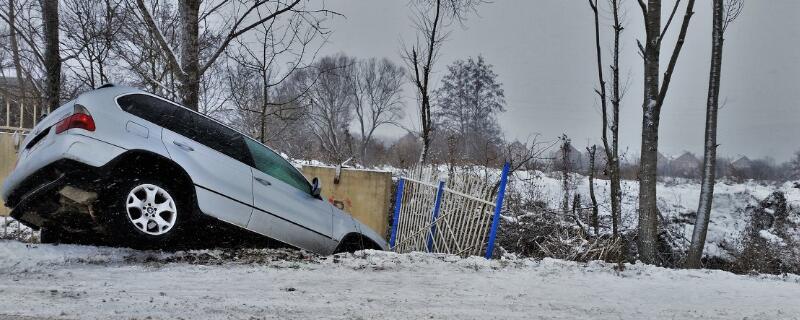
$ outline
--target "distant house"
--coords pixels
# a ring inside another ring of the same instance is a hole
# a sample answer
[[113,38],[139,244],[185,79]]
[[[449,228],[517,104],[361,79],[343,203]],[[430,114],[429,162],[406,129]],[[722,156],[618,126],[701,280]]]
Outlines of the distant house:
[[[572,145],[570,145],[569,153],[568,157],[569,171],[582,171],[585,167],[585,163],[584,157],[582,152],[581,152]],[[562,148],[560,146],[551,153],[551,157],[553,160],[553,170],[561,170],[563,167],[563,163],[564,157]]]
[[23,131],[27,129],[31,129],[43,112],[38,101],[35,94],[33,94],[34,84],[26,81],[25,89],[21,88],[19,79],[14,77],[0,77],[0,132],[4,132]]
[[657,171],[659,175],[671,175],[670,164],[670,160],[660,152],[658,152],[657,155]]
[[530,152],[526,145],[522,143],[519,141],[515,141],[508,145],[508,149],[509,155],[512,159],[522,159],[527,157],[527,156]]
[[752,169],[753,163],[748,157],[744,156],[742,156],[742,157],[731,163],[731,168],[732,167],[739,170],[748,170]]
[[737,177],[747,177],[751,175],[753,166],[753,162],[747,156],[743,156],[738,159],[730,163],[730,175]]
[[507,149],[508,155],[512,161],[518,161],[527,160],[523,167],[524,169],[529,170],[534,170],[541,169],[543,163],[535,157],[532,157],[535,150],[529,148],[523,143],[519,141],[515,141],[509,144]]
[[670,162],[670,170],[672,175],[686,177],[697,177],[700,171],[701,161],[693,154],[689,152],[685,152],[680,156]]
[[[607,162],[607,158],[604,147],[598,146],[595,153],[595,169],[598,174],[602,173],[606,170]],[[590,156],[588,150],[584,153],[584,162],[583,167],[588,170],[590,163]]]

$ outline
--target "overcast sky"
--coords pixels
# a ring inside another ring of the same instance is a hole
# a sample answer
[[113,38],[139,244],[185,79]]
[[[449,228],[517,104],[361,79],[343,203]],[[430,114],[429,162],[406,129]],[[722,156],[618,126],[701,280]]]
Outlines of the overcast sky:
[[[499,118],[507,138],[524,140],[536,133],[551,140],[563,133],[568,134],[577,146],[600,142],[599,102],[593,91],[597,81],[594,47],[592,13],[586,0],[496,0],[480,7],[462,27],[452,25],[449,41],[444,44],[434,78],[437,85],[451,61],[481,54],[494,68],[505,90],[508,111]],[[800,0],[746,0],[744,11],[727,31],[724,52],[721,98],[725,103],[720,113],[719,136],[719,154],[729,156],[772,157],[780,161],[787,160],[800,146],[800,103],[796,102],[800,87]],[[710,52],[711,1],[697,1],[687,39],[662,112],[660,150],[668,156],[690,151],[700,154],[702,148]],[[327,7],[345,15],[330,22],[332,35],[322,54],[342,52],[359,57],[386,57],[400,63],[401,41],[414,41],[411,12],[406,0],[328,0]],[[623,101],[621,120],[621,143],[631,156],[638,154],[641,123],[642,79],[642,61],[635,51],[637,39],[644,38],[641,13],[635,0],[627,0],[621,69],[629,78],[628,92]],[[405,91],[407,97],[406,126],[419,127],[413,91]],[[678,31],[679,21],[673,27],[662,51],[662,73]],[[612,35],[607,11],[601,22],[607,41]],[[399,135],[400,129],[383,130],[384,135]],[[610,51],[605,49],[606,64],[610,64]]]

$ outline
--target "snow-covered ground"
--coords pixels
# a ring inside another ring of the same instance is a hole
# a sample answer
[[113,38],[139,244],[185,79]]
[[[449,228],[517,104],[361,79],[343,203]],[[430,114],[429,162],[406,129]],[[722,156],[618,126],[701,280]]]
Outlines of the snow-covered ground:
[[273,318],[309,319],[327,318],[348,319],[390,318],[395,319],[510,319],[800,319],[800,276],[741,276],[719,271],[699,270],[673,270],[641,265],[626,265],[623,271],[616,271],[613,265],[600,263],[581,264],[548,259],[537,261],[524,259],[488,261],[478,257],[466,258],[418,253],[402,254],[370,251],[348,256],[317,257],[287,250],[202,251],[169,253],[77,246],[28,245],[12,241],[0,241],[0,319],[250,319]]

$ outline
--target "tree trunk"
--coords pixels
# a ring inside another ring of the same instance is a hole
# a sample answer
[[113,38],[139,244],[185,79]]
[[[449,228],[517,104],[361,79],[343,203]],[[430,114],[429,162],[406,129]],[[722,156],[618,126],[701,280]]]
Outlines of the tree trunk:
[[265,68],[261,70],[262,78],[262,93],[263,97],[262,102],[261,111],[259,119],[259,139],[261,143],[266,143],[266,129],[267,115],[269,100],[269,77],[268,72]]
[[659,90],[659,66],[661,19],[661,0],[648,0],[645,17],[646,37],[645,49],[643,53],[644,63],[644,95],[641,140],[641,152],[639,180],[640,184],[639,192],[638,251],[641,260],[646,263],[657,263],[657,244],[658,230],[657,225],[658,215],[657,211],[656,186],[658,143],[658,129],[660,114],[658,102]]
[[[618,227],[621,214],[621,194],[618,155],[618,133],[620,93],[619,88],[619,37],[623,28],[620,23],[618,10],[619,0],[610,1],[614,18],[614,33],[615,37],[614,44],[612,72],[612,93],[611,102],[613,107],[610,125],[607,104],[606,84],[603,73],[602,49],[600,43],[600,35],[598,1],[594,0],[589,2],[594,15],[595,40],[599,87],[596,91],[601,99],[602,133],[601,137],[606,157],[606,165],[609,172],[611,195],[612,235],[618,237]],[[609,145],[608,136],[610,130],[613,141]]]
[[201,0],[181,0],[179,3],[179,11],[182,34],[181,49],[181,66],[186,75],[184,79],[180,79],[180,91],[182,102],[184,106],[193,110],[198,111],[200,84],[201,77],[199,57],[199,11]]
[[598,205],[595,194],[594,187],[595,168],[596,152],[596,144],[591,147],[587,147],[587,151],[589,158],[589,189],[590,197],[592,205],[591,221],[594,231],[595,235],[599,235],[599,224],[598,209]]
[[360,149],[360,153],[361,161],[364,166],[369,166],[367,165],[371,162],[367,159],[368,155],[368,151],[369,143],[371,140],[371,134],[368,134],[365,139],[363,135],[362,134],[362,139]]
[[428,161],[430,149],[431,139],[430,129],[424,128],[421,134],[422,146],[422,150],[421,150],[419,163],[424,164]]
[[26,82],[25,82],[23,73],[18,40],[16,29],[16,5],[15,0],[9,0],[8,18],[9,20],[9,38],[12,56],[12,61],[14,66],[19,88],[20,88],[21,100],[24,101],[27,94],[27,91],[25,87]]
[[[115,23],[116,9],[112,5],[110,0],[105,0],[105,28],[102,33],[103,42],[105,47],[105,58],[109,58],[109,52],[111,49],[115,35]],[[98,64],[99,75],[101,84],[109,83],[105,69],[105,59],[101,59]]]
[[45,105],[49,110],[54,110],[59,107],[60,94],[61,59],[59,52],[59,23],[58,0],[41,0],[44,34],[45,49],[44,56],[45,71],[46,75],[44,95]]
[[[660,264],[657,254],[658,240],[658,219],[660,215],[657,208],[656,179],[657,175],[658,145],[658,133],[661,109],[679,56],[684,43],[693,12],[694,0],[688,0],[685,13],[677,41],[670,57],[668,65],[663,77],[663,84],[659,85],[659,57],[663,32],[661,28],[661,0],[649,0],[646,8],[641,0],[640,4],[645,13],[646,41],[642,55],[644,59],[644,91],[640,170],[638,243],[639,257],[644,263],[655,264]],[[680,2],[676,2],[667,24],[671,21],[672,17]]]
[[713,20],[711,64],[710,68],[705,133],[705,145],[700,198],[697,213],[692,239],[685,267],[698,269],[701,265],[701,259],[707,233],[714,190],[716,167],[716,149],[717,121],[722,60],[723,46],[724,39],[723,34],[723,0],[713,0]]
[[568,214],[569,210],[570,192],[569,176],[570,170],[570,159],[571,143],[569,139],[566,135],[563,135],[562,138],[561,155],[562,159],[562,190],[563,194],[562,209],[564,215]]
[[609,171],[611,199],[612,229],[612,233],[615,238],[619,235],[619,225],[621,217],[621,197],[622,197],[620,180],[619,149],[619,114],[621,97],[620,88],[619,63],[620,37],[623,28],[620,22],[619,4],[619,0],[612,0],[611,2],[614,21],[614,42],[612,72],[612,94],[611,98],[612,108],[612,118],[610,126],[610,130],[612,138],[611,150],[606,149],[606,165]]

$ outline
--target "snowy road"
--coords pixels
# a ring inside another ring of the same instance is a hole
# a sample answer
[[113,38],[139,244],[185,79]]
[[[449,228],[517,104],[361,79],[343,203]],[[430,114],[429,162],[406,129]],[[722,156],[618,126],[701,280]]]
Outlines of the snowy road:
[[747,277],[716,271],[678,271],[638,265],[629,266],[619,274],[610,265],[598,263],[586,265],[554,260],[535,261],[529,260],[486,261],[481,258],[460,259],[456,257],[376,252],[359,253],[356,257],[315,257],[274,250],[247,250],[235,252],[209,251],[170,254],[119,249],[72,246],[27,245],[17,242],[0,241],[0,319],[252,319],[271,318],[314,319],[322,318],[359,319],[387,318],[396,319],[508,319],[800,319],[800,277],[755,276]]

